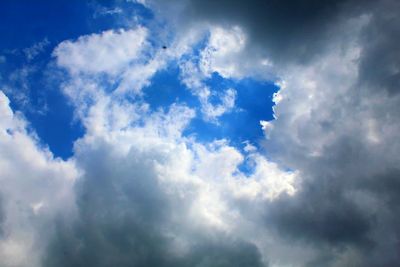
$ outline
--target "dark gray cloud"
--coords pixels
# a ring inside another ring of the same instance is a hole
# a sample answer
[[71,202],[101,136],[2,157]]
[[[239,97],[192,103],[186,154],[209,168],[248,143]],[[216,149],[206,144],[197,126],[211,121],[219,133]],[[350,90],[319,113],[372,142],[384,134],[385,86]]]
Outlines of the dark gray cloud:
[[360,82],[361,86],[367,86],[371,90],[379,93],[385,91],[389,94],[395,94],[399,92],[400,88],[400,55],[398,45],[400,38],[400,19],[398,15],[400,8],[400,2],[391,0],[385,0],[375,4],[371,12],[372,14],[371,21],[365,29],[361,40],[363,47],[360,68]]
[[400,55],[398,47],[400,39],[399,1],[392,0],[374,1],[345,0],[341,1],[206,1],[189,0],[182,4],[174,1],[159,4],[181,11],[176,29],[184,31],[188,27],[206,22],[211,24],[229,27],[235,25],[240,26],[249,38],[246,52],[249,59],[267,55],[277,67],[288,87],[281,90],[284,99],[276,107],[277,119],[265,145],[269,157],[283,165],[301,172],[302,180],[299,192],[294,196],[285,196],[265,206],[263,223],[289,242],[313,247],[317,251],[314,258],[305,262],[303,266],[396,266],[400,260],[399,255],[400,234],[398,208],[400,203],[399,142],[398,138],[400,103],[398,93],[400,86]]
[[[284,196],[271,204],[266,211],[264,220],[269,228],[276,229],[277,233],[291,242],[302,243],[317,248],[319,252],[318,257],[306,266],[346,266],[351,263],[355,266],[395,266],[399,260],[398,247],[400,240],[399,229],[400,218],[398,214],[400,186],[399,187],[400,175],[398,168],[398,156],[391,153],[392,146],[398,148],[399,144],[394,138],[378,145],[372,145],[362,141],[364,134],[356,123],[354,118],[347,118],[352,124],[353,129],[339,129],[335,126],[327,132],[333,131],[337,132],[336,140],[324,148],[320,156],[310,156],[308,149],[289,142],[288,134],[281,138],[287,142],[280,145],[280,157],[286,164],[301,171],[304,179],[300,191],[293,197]],[[348,261],[336,262],[341,258],[349,253]],[[351,113],[354,109],[346,106],[346,114]],[[309,121],[304,123],[313,129],[314,125]],[[337,137],[350,130],[351,134]],[[357,118],[368,120],[366,115]],[[394,124],[399,126],[399,121],[395,120]],[[335,125],[339,122],[333,119]],[[388,130],[385,134],[391,135]],[[321,141],[317,138],[314,142]]]
[[167,13],[179,11],[179,15],[174,18],[180,30],[184,29],[199,23],[209,22],[218,25],[239,25],[244,29],[249,38],[247,57],[257,58],[266,56],[276,64],[283,67],[288,63],[308,63],[336,45],[338,40],[343,41],[348,41],[355,37],[348,31],[349,27],[357,28],[355,19],[363,15],[369,16],[370,21],[366,26],[359,41],[362,49],[360,60],[360,83],[363,87],[368,86],[375,92],[377,87],[390,93],[397,92],[400,84],[399,64],[400,58],[397,47],[400,37],[400,23],[397,14],[400,9],[398,1],[392,0],[377,1],[361,0],[342,0],[328,1],[304,0],[280,1],[276,0],[264,1],[260,0],[246,1],[235,0],[209,1],[188,0],[183,3],[179,1],[154,1],[165,16]]
[[[400,174],[396,166],[385,152],[379,150],[384,147],[399,146],[398,142],[391,140],[377,148],[360,141],[364,137],[359,133],[353,133],[342,137],[325,148],[320,157],[308,156],[306,149],[296,155],[284,155],[287,164],[302,171],[304,180],[300,192],[293,197],[283,197],[272,204],[266,212],[265,219],[268,226],[278,231],[279,235],[295,242],[304,243],[320,249],[318,263],[312,263],[306,266],[337,266],[337,258],[346,253],[349,249],[357,251],[356,255],[349,258],[358,258],[354,266],[395,266],[399,259],[398,249],[390,248],[398,246],[400,240],[398,224],[400,220],[398,213],[400,186]],[[291,153],[290,148],[296,145],[291,146],[286,143],[287,153]],[[360,129],[355,124],[354,129]],[[320,262],[325,260],[324,265]]]
[[0,240],[4,234],[4,232],[3,225],[6,218],[5,217],[5,213],[3,205],[3,199],[1,195],[0,196]]
[[[281,235],[296,239],[299,238],[317,245],[324,243],[338,246],[347,244],[368,242],[366,236],[371,226],[373,218],[369,218],[350,201],[341,196],[341,192],[330,188],[322,188],[321,182],[304,188],[304,190],[293,198],[277,201],[273,206],[268,215],[271,219],[271,224],[279,230]],[[330,177],[331,180],[337,177]]]
[[187,0],[189,1],[156,1],[161,10],[178,10],[182,13],[177,17],[179,28],[184,28],[194,24],[208,22],[219,25],[238,25],[243,27],[249,38],[249,55],[254,54],[266,56],[278,64],[290,62],[308,62],[316,56],[325,51],[337,37],[342,35],[343,20],[359,16],[367,11],[371,1],[347,0],[324,1],[312,0],[304,0],[282,1],[275,0],[265,1],[260,0],[246,1],[235,0],[209,1]]

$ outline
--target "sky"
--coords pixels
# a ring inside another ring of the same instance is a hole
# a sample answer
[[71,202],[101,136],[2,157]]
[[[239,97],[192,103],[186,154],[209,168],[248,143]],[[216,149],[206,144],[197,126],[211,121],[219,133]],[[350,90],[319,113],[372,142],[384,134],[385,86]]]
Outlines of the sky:
[[400,3],[395,0],[346,0],[324,1],[231,0],[209,1],[200,0],[12,1],[0,1],[0,212],[0,267],[97,267],[126,266],[187,267],[342,267],[397,266],[400,261],[400,93],[400,55],[398,49],[400,38]]

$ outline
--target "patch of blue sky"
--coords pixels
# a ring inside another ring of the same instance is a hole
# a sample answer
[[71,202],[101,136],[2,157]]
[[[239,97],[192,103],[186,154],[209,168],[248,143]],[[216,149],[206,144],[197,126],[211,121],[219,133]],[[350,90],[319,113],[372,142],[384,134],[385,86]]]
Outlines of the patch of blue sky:
[[185,105],[192,108],[200,105],[199,101],[197,97],[191,94],[192,93],[183,86],[179,78],[180,71],[178,66],[171,64],[169,64],[166,68],[156,73],[153,77],[149,86],[143,88],[143,100],[150,105],[151,110],[166,109],[174,103],[181,104]]
[[[93,10],[85,1],[0,1],[0,16],[2,20],[0,27],[2,34],[2,42],[0,42],[0,55],[6,59],[0,65],[2,90],[5,90],[7,95],[10,99],[12,109],[22,111],[43,144],[47,144],[54,155],[66,159],[72,155],[73,142],[83,134],[83,127],[73,119],[73,109],[68,103],[66,98],[59,89],[60,81],[51,71],[52,51],[57,44],[67,39],[74,39],[84,34],[88,34],[94,31],[100,31],[106,28],[106,23],[91,23],[88,18],[92,16]],[[27,50],[42,42],[46,43],[35,52],[33,58],[27,55]]]
[[[73,108],[59,88],[61,82],[56,73],[52,72],[43,62],[36,62],[33,71],[25,79],[8,80],[7,83],[9,90],[24,90],[25,97],[30,100],[27,104],[19,99],[19,95],[10,91],[6,93],[11,100],[10,103],[12,109],[22,111],[24,115],[38,136],[43,145],[47,145],[54,155],[61,158],[66,159],[73,155],[73,142],[84,134],[83,127],[78,120],[74,120]],[[21,88],[27,83],[28,89]]]
[[273,120],[273,112],[272,108],[274,104],[272,100],[273,95],[279,88],[271,82],[260,81],[248,78],[240,80],[226,79],[215,73],[214,73],[210,79],[206,80],[206,84],[214,91],[223,91],[230,88],[234,88],[237,93],[235,108],[230,112],[224,114],[218,118],[218,123],[214,123],[203,120],[199,118],[194,120],[186,133],[196,135],[199,140],[209,141],[215,139],[220,139],[227,138],[231,143],[237,147],[243,147],[243,142],[247,141],[256,146],[263,137],[263,133],[260,124],[260,120]]
[[[185,136],[194,136],[198,142],[208,142],[219,139],[227,139],[231,144],[242,150],[245,145],[243,142],[248,141],[256,147],[263,138],[263,134],[259,120],[273,120],[273,112],[272,108],[274,104],[272,100],[273,95],[279,88],[271,82],[260,81],[248,78],[240,80],[226,79],[215,73],[204,83],[216,92],[222,92],[230,88],[234,88],[237,92],[237,97],[234,109],[230,112],[226,113],[219,117],[217,123],[205,120],[200,111],[200,103],[197,97],[191,94],[190,90],[183,85],[180,80],[179,68],[170,64],[166,69],[158,72],[153,78],[150,85],[143,90],[144,94],[144,99],[150,106],[153,110],[162,108],[167,109],[172,103],[179,103],[195,109],[198,115],[193,119],[184,133]],[[216,98],[210,100],[215,104],[219,104],[220,99]]]
[[41,141],[46,144],[55,156],[66,159],[72,156],[73,152],[73,142],[84,135],[84,129],[79,120],[74,120],[74,110],[60,90],[55,89],[53,90],[48,90],[46,94],[46,111],[42,114],[36,115],[31,113],[27,113],[26,117],[33,126]]
[[[28,0],[16,1],[7,1],[1,1],[0,15],[2,22],[0,25],[0,30],[2,33],[2,41],[0,44],[0,49],[23,49],[43,40],[44,38],[48,38],[49,41],[57,43],[62,40],[73,38],[89,32],[92,30],[89,24],[88,15],[92,12],[90,7],[83,1],[76,0],[66,1],[32,1]],[[96,27],[100,26],[96,22]]]

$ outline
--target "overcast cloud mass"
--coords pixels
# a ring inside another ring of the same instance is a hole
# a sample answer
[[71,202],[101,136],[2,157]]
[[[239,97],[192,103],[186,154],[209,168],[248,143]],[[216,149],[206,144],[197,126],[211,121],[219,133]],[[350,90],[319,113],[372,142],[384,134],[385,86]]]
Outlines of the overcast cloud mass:
[[4,2],[4,26],[0,26],[0,33],[7,37],[10,31],[17,36],[24,12],[42,14],[23,23],[39,25],[26,30],[25,37],[5,38],[0,48],[0,266],[5,267],[234,267],[377,267],[400,267],[400,2],[396,0],[281,1],[277,0],[164,1],[152,0],[115,1],[106,2],[60,2],[59,7],[42,0],[30,5],[25,1]]

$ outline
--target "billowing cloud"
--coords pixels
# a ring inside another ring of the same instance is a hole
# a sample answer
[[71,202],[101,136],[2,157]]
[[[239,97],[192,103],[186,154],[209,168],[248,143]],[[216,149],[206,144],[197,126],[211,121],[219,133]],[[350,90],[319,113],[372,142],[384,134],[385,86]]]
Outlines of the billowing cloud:
[[119,72],[131,62],[137,58],[140,52],[144,48],[147,33],[144,27],[132,30],[106,31],[100,34],[94,34],[80,37],[76,42],[66,41],[58,45],[54,52],[57,59],[57,64],[67,69],[73,73],[97,73],[102,72],[110,74],[115,74]]
[[[160,266],[265,266],[267,261],[252,240],[235,232],[234,228],[238,226],[237,214],[230,207],[234,199],[273,199],[287,190],[292,194],[292,174],[278,169],[269,163],[262,163],[254,175],[254,179],[237,173],[237,167],[243,160],[241,153],[223,141],[208,147],[181,136],[185,125],[193,116],[193,111],[185,107],[173,106],[169,111],[149,114],[143,124],[133,121],[127,121],[123,124],[109,124],[102,130],[88,130],[86,135],[76,143],[73,161],[66,162],[53,158],[50,152],[39,147],[34,137],[27,134],[24,120],[14,115],[8,105],[8,99],[2,94],[2,112],[3,122],[2,145],[8,156],[1,159],[2,173],[2,237],[1,242],[2,266],[25,266],[29,263],[34,266],[79,266],[92,265],[107,266],[112,265],[129,266],[133,263],[138,266],[147,266],[153,264]],[[98,119],[111,119],[131,110],[112,109],[106,113],[97,113]],[[288,174],[288,189],[278,180]],[[265,182],[272,194],[264,196]],[[261,172],[265,172],[270,182],[266,181]],[[248,185],[246,179],[254,180]],[[227,200],[223,195],[231,195]],[[230,187],[224,186],[229,181]]]
[[[26,266],[29,262],[34,266],[84,266],[89,265],[150,266],[268,266],[268,258],[258,247],[255,235],[247,236],[241,224],[252,225],[251,218],[241,217],[240,207],[235,207],[236,202],[269,202],[284,194],[293,195],[295,191],[296,172],[281,170],[278,165],[268,161],[255,150],[248,150],[245,155],[224,140],[203,144],[184,136],[183,132],[195,114],[194,110],[184,105],[174,104],[163,110],[151,111],[146,103],[132,102],[106,90],[95,79],[59,63],[70,74],[62,88],[75,106],[78,117],[85,127],[85,135],[74,143],[74,156],[68,162],[53,158],[51,152],[40,146],[33,133],[28,133],[26,121],[11,111],[7,97],[2,94],[2,142],[9,143],[7,155],[17,155],[3,159],[2,176],[6,186],[2,188],[2,211],[1,215],[2,237],[2,263],[6,266]],[[236,93],[231,89],[221,98],[224,106],[231,107]],[[244,173],[238,169],[245,159],[253,164],[254,172]],[[15,214],[16,206],[20,205],[23,209]],[[25,159],[20,163],[22,152]],[[23,194],[25,187],[29,194]]]
[[[319,60],[315,60],[312,65],[288,69],[288,76],[281,84],[281,89],[276,97],[275,115],[276,119],[268,133],[269,141],[265,143],[274,158],[301,172],[303,179],[302,188],[294,198],[282,199],[274,203],[266,220],[283,235],[293,240],[300,240],[312,246],[322,246],[318,262],[310,265],[327,264],[334,266],[345,266],[351,264],[356,266],[395,265],[398,259],[398,253],[394,250],[387,250],[398,242],[398,231],[393,222],[399,220],[393,209],[396,201],[397,187],[393,184],[398,178],[397,174],[398,142],[396,136],[400,123],[397,119],[399,98],[391,96],[385,92],[385,88],[374,88],[382,94],[371,93],[368,87],[360,85],[359,77],[360,57],[364,56],[356,42],[343,49],[332,50]],[[393,190],[383,190],[390,184]]]
[[[50,241],[47,254],[44,258],[44,266],[130,265],[145,266],[153,265],[162,266],[267,266],[268,260],[258,247],[252,237],[242,234],[241,224],[247,221],[251,224],[250,218],[240,218],[240,212],[234,206],[236,201],[242,202],[257,200],[261,202],[271,201],[283,194],[293,195],[295,188],[296,173],[280,169],[278,165],[269,162],[254,150],[248,152],[248,160],[252,162],[254,172],[247,174],[239,171],[239,165],[243,163],[245,156],[223,139],[209,144],[202,144],[181,134],[195,114],[193,109],[183,105],[174,104],[166,110],[152,111],[144,104],[127,101],[112,93],[107,93],[97,84],[72,75],[70,82],[64,89],[75,103],[86,103],[87,108],[79,114],[86,129],[86,135],[76,142],[74,158],[82,175],[75,185],[77,216],[72,220],[64,220],[57,223],[57,231]],[[74,97],[69,88],[80,82],[89,93],[90,101]],[[228,91],[225,98],[234,97],[234,91]],[[222,105],[231,106],[229,99],[225,99]]]
[[0,265],[8,267],[15,266],[41,266],[41,256],[46,247],[48,238],[51,234],[54,221],[57,218],[69,217],[75,208],[74,195],[72,187],[79,174],[72,161],[65,162],[58,159],[54,159],[48,150],[40,146],[37,138],[26,130],[26,123],[20,114],[14,114],[10,108],[8,98],[0,91],[0,116],[1,120],[0,127],[0,148],[2,152],[0,158],[0,178],[2,186],[0,190],[1,202],[1,209]]

